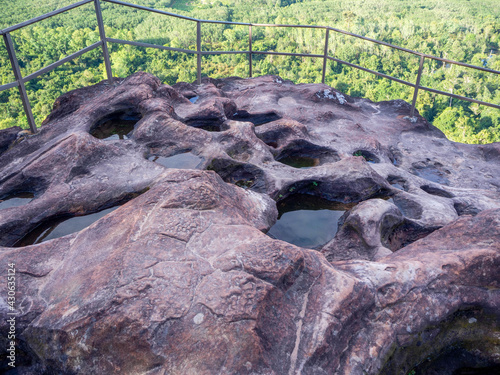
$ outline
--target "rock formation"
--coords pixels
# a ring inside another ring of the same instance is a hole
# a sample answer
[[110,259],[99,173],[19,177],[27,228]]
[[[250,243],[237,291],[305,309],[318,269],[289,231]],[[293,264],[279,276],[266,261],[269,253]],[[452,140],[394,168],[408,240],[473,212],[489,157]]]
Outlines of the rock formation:
[[[75,90],[60,97],[37,135],[17,137],[18,129],[0,131],[0,220],[0,265],[5,275],[8,264],[16,263],[16,374],[344,374],[454,374],[469,369],[497,373],[500,362],[500,144],[470,145],[453,143],[420,116],[409,122],[409,105],[402,101],[374,103],[366,99],[352,98],[322,84],[294,84],[276,77],[205,79],[201,85],[180,83],[170,87],[149,74],[139,73],[126,79]],[[314,209],[341,210],[339,223],[330,227],[327,241],[306,249],[265,234],[281,216],[308,205]],[[43,241],[56,224],[68,218],[82,219],[99,211],[104,216],[87,227],[67,235]],[[8,317],[7,284],[0,285],[0,343],[7,348]],[[0,355],[2,372],[12,373],[4,350]]]

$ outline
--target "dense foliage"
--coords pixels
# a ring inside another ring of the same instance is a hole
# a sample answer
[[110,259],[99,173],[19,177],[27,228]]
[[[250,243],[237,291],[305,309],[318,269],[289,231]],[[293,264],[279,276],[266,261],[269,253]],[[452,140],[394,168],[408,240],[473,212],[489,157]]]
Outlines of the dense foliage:
[[[327,25],[428,54],[500,70],[500,9],[496,0],[270,0],[128,0],[134,3],[205,19],[263,23]],[[87,5],[12,33],[23,75],[31,73],[65,56],[99,40],[93,4]],[[482,143],[500,141],[500,110],[421,91],[417,103],[419,112],[445,132],[450,139],[468,143]],[[196,23],[102,2],[107,36],[193,50],[196,50]],[[57,95],[72,89],[95,83],[105,78],[104,67],[101,50],[96,49],[26,84],[38,125],[49,112]],[[195,55],[113,44],[109,45],[114,76],[124,77],[138,70],[151,72],[170,84],[180,81],[194,81],[196,77],[196,60]],[[337,33],[330,32],[329,54],[343,60],[411,82],[415,82],[419,63],[417,56]],[[500,103],[500,76],[427,59],[421,83],[425,86],[493,103]],[[350,95],[366,97],[376,101],[400,98],[412,102],[413,88],[340,64],[329,62],[326,73],[326,83]],[[323,54],[325,31],[320,29],[252,27],[253,50]],[[275,74],[298,83],[321,82],[323,59],[259,55],[253,55],[253,75]],[[248,27],[213,24],[202,24],[202,48],[206,51],[248,50]],[[0,29],[75,2],[71,0],[48,1],[44,6],[33,0],[0,0],[0,6],[5,14],[0,21]],[[204,55],[201,74],[215,78],[235,75],[248,76],[248,55]],[[16,125],[27,126],[17,88],[0,92],[0,128]],[[0,84],[14,81],[5,48],[0,47]]]

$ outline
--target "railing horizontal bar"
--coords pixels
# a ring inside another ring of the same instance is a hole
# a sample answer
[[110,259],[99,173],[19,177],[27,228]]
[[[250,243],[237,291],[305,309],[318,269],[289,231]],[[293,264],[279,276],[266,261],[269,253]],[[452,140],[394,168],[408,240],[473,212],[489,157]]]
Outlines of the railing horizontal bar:
[[0,92],[3,91],[7,90],[11,88],[18,87],[19,85],[20,84],[16,81],[17,82],[7,83],[9,84],[0,85]]
[[248,51],[202,51],[201,54],[203,55],[207,55],[224,54],[247,54],[250,52]]
[[303,25],[283,24],[260,24],[252,23],[248,25],[259,27],[276,27],[295,28],[306,28],[323,29],[327,28],[326,26],[310,25]]
[[307,57],[318,58],[322,58],[324,57],[323,55],[315,54],[311,54],[291,53],[277,52],[265,51],[252,51],[253,54],[259,54],[278,55],[288,56]]
[[408,49],[377,40],[367,37],[352,33],[338,29],[332,27],[328,27],[330,30],[347,35],[372,42],[378,44],[403,51],[409,53],[420,56],[423,54],[419,52],[418,52]]
[[93,0],[84,0],[77,3],[72,4],[45,14],[6,28],[0,31],[0,35],[8,33],[35,23],[51,17],[60,14],[88,3],[93,2]]
[[198,21],[202,22],[203,23],[223,24],[229,25],[233,25],[248,26],[252,25],[251,23],[235,22],[229,21],[225,21],[211,20],[199,19]]
[[462,66],[483,71],[498,74],[500,74],[500,71],[498,71],[478,66],[464,63],[439,57],[432,55],[425,54],[394,45],[384,42],[373,39],[341,30],[330,27],[328,27],[329,29],[340,33],[358,38],[399,50],[409,53],[427,58]]
[[126,44],[136,46],[149,48],[153,48],[165,50],[195,54],[197,52],[193,50],[191,50],[181,49],[177,48],[162,46],[154,44],[144,43],[143,42],[129,41],[125,40],[110,38],[105,39],[109,42],[122,44]]
[[232,25],[248,26],[265,27],[274,27],[297,28],[306,28],[323,29],[327,28],[325,26],[309,25],[304,25],[282,24],[265,24],[249,23],[237,22],[227,21],[209,20],[201,19],[198,21],[205,23],[223,24]]
[[482,67],[465,63],[455,61],[430,55],[424,54],[423,56],[427,58],[437,60],[448,63],[466,67],[491,73],[500,74],[500,71],[495,70]]
[[102,0],[102,1],[119,5],[121,5],[129,7],[148,11],[156,13],[170,16],[182,19],[193,21],[198,21],[198,19],[193,18],[180,15],[177,14],[151,8],[139,5],[124,2],[116,0]]
[[359,69],[378,76],[389,79],[394,81],[408,86],[415,87],[415,84],[387,75],[383,73],[378,72],[352,63],[346,62],[342,60],[330,56],[326,57],[330,60],[343,64],[347,65],[354,68]]
[[438,90],[422,86],[419,86],[420,89],[438,94],[447,96],[461,100],[467,101],[483,105],[488,106],[495,108],[500,109],[500,105],[498,105],[491,103],[485,102],[470,98],[450,93],[443,91]]
[[26,82],[52,70],[63,64],[72,60],[80,56],[81,55],[101,46],[102,42],[99,41],[95,43],[74,53],[43,68],[23,78],[23,82]]

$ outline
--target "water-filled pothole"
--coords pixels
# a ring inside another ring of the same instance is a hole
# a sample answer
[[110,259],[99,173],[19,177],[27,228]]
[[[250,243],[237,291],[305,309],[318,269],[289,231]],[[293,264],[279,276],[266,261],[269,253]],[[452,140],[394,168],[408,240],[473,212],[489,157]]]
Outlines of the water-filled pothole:
[[391,186],[397,189],[404,191],[408,191],[407,182],[404,178],[398,176],[390,175],[389,175],[387,179],[387,180]]
[[336,151],[320,146],[311,143],[303,140],[297,140],[288,145],[276,156],[275,160],[295,168],[309,168],[314,167],[326,162],[335,162],[341,160]]
[[34,194],[25,192],[20,192],[22,193],[18,193],[10,195],[9,195],[0,199],[0,209],[3,209],[23,206],[24,205],[28,203],[34,198]]
[[380,159],[374,154],[368,151],[364,150],[358,150],[353,153],[353,156],[361,156],[369,163],[379,163],[380,161]]
[[239,121],[252,122],[256,126],[262,125],[267,123],[281,119],[279,115],[274,112],[261,113],[257,113],[251,114],[244,110],[240,110],[231,117],[232,120]]
[[421,163],[413,163],[413,171],[416,175],[420,177],[436,183],[447,185],[450,183],[447,177],[451,173],[447,170],[443,169],[441,164],[437,163],[434,165],[424,165]]
[[89,226],[112,211],[116,210],[120,206],[116,206],[89,215],[72,217],[70,216],[61,217],[46,221],[34,229],[14,244],[14,247],[21,247],[41,243],[53,239],[65,236],[72,233],[77,232]]
[[265,176],[262,170],[253,164],[236,162],[233,160],[221,159],[215,158],[211,162],[207,167],[207,170],[214,170],[225,182],[233,184],[246,189],[250,188],[254,191],[261,192],[265,192],[267,189]]
[[337,232],[340,219],[348,209],[350,209],[356,204],[343,204],[326,200],[315,196],[302,194],[294,194],[278,202],[277,206],[279,214],[277,222],[271,227],[267,233],[270,237],[288,242],[298,246],[309,248],[317,248],[327,243],[334,237]]
[[121,140],[130,138],[136,124],[141,119],[140,114],[133,112],[127,113],[117,113],[107,117],[97,122],[92,128],[90,132],[91,135],[99,139],[108,140]]
[[148,160],[155,162],[167,168],[188,169],[197,169],[203,161],[203,158],[194,154],[190,152],[186,152],[168,157],[158,156],[149,156]]
[[315,158],[302,156],[288,156],[286,157],[280,158],[278,161],[284,164],[291,166],[295,168],[309,168],[317,166],[321,163],[319,158]]
[[405,190],[403,185],[400,184],[396,182],[394,183],[393,183],[390,185],[397,189],[405,191],[403,190]]
[[197,118],[193,119],[189,119],[184,122],[189,126],[211,132],[221,132],[230,128],[225,124],[223,120],[219,118]]

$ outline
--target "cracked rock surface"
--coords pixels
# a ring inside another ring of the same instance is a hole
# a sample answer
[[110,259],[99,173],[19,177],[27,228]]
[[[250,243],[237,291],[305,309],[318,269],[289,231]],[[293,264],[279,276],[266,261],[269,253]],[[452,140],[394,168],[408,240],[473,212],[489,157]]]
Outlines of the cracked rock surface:
[[[7,348],[11,305],[16,309],[17,374],[343,374],[455,374],[468,369],[496,373],[500,368],[500,144],[468,145],[452,142],[418,115],[415,122],[408,121],[409,105],[402,101],[374,103],[366,99],[351,98],[323,84],[294,84],[276,77],[205,79],[201,85],[181,83],[169,87],[147,73],[138,73],[126,79],[76,90],[60,97],[37,135],[19,134],[20,129],[0,130],[0,266],[6,276],[9,264],[16,264],[16,302],[9,305],[7,281],[0,284],[0,345]],[[265,235],[281,216],[284,203],[298,210],[311,203],[314,210],[342,208],[343,212],[328,241],[313,248],[302,247]],[[100,213],[101,217],[59,237],[54,225]],[[0,353],[0,372],[13,375],[6,351]]]

